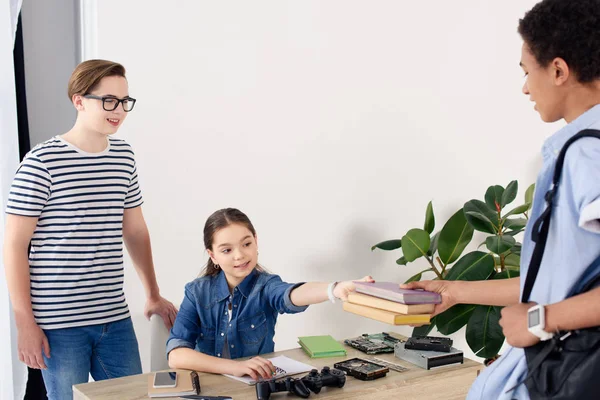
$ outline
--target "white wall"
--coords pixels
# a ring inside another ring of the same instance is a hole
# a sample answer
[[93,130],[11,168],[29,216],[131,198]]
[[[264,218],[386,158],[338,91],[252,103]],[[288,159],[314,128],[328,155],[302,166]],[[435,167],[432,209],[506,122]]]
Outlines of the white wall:
[[[179,304],[185,283],[197,277],[206,257],[202,244],[203,221],[216,209],[232,206],[247,212],[258,230],[261,263],[288,281],[351,279],[370,274],[379,280],[402,281],[425,267],[422,262],[405,267],[396,266],[397,253],[370,252],[370,246],[381,240],[400,237],[410,228],[422,226],[426,203],[433,199],[439,226],[469,198],[482,198],[487,186],[518,179],[523,188],[534,181],[542,141],[558,127],[543,124],[522,92],[523,74],[519,67],[521,41],[516,32],[517,22],[536,0],[493,2],[476,0],[411,2],[342,0],[203,2],[194,1],[162,2],[104,0],[98,3],[98,57],[121,61],[128,70],[131,94],[139,101],[120,134],[136,149],[146,202],[143,208],[151,230],[157,271],[163,294]],[[294,347],[298,335],[331,334],[338,339],[393,328],[342,312],[338,303],[314,306],[302,315],[280,317],[276,339],[278,349]],[[144,367],[148,367],[149,331],[142,315],[144,296],[139,282],[129,268],[126,289],[140,343]],[[454,336],[459,347],[468,349],[462,333]],[[410,328],[396,328],[407,335]]]
[[32,147],[56,135],[66,133],[75,122],[76,112],[67,95],[67,86],[69,78],[78,61],[78,0],[24,0],[22,10],[22,17],[28,120]]
[[[0,206],[2,210],[0,214],[0,255],[3,251],[4,233],[4,211],[6,204],[8,191],[18,164],[18,142],[13,49],[14,42],[13,37],[13,16],[11,16],[11,7],[15,6],[14,2],[2,1],[0,5],[0,144]],[[25,367],[19,363],[16,348],[16,328],[11,311],[2,258],[0,258],[0,320],[3,328],[0,337],[0,388],[0,400],[14,399],[20,393],[24,393],[25,375]]]

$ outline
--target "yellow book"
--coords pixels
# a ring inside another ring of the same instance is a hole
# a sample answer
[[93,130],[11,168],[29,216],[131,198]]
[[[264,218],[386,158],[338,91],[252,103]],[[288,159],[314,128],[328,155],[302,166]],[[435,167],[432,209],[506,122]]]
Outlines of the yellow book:
[[410,315],[423,314],[431,314],[434,310],[435,304],[418,304],[408,305],[372,296],[359,293],[350,293],[348,296],[348,302],[359,305],[361,305],[402,314]]
[[421,324],[425,325],[430,323],[430,314],[406,315],[360,305],[344,302],[343,309],[348,312],[365,317],[386,323],[393,325],[404,325]]

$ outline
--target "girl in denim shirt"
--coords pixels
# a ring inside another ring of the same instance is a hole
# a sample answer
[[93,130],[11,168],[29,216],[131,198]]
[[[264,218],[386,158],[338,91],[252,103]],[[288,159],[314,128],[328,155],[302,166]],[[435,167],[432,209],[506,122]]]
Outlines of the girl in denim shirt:
[[[337,298],[345,300],[349,292],[354,291],[355,287],[352,281],[336,282],[330,284],[313,282],[292,284],[283,282],[279,276],[268,273],[258,265],[257,239],[255,229],[246,215],[237,209],[230,208],[217,211],[208,218],[204,228],[204,243],[210,258],[200,277],[185,286],[185,296],[167,342],[167,354],[170,367],[238,376],[250,375],[255,380],[260,377],[269,378],[274,374],[275,369],[271,362],[261,357],[256,357],[243,361],[234,361],[235,358],[254,356],[275,351],[273,339],[278,314],[303,312],[310,305]],[[374,282],[370,276],[365,276],[361,281]]]

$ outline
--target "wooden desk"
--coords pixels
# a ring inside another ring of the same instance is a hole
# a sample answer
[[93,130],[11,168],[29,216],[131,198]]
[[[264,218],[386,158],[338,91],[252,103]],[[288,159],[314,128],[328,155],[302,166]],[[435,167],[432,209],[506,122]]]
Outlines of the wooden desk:
[[[361,381],[348,376],[344,388],[325,388],[317,395],[311,394],[311,399],[383,399],[396,400],[400,399],[437,400],[441,398],[448,400],[464,399],[479,370],[484,366],[466,358],[464,364],[447,366],[428,371],[398,359],[392,354],[379,354],[379,358],[405,366],[410,370],[401,373],[391,370],[386,377],[371,381]],[[74,400],[132,400],[147,399],[148,379],[149,374],[143,374],[128,377],[89,383],[74,386]],[[222,395],[230,396],[235,400],[256,400],[255,386],[250,386],[223,376],[203,373],[200,378],[203,395],[211,396]],[[355,357],[367,358],[371,357],[345,345],[348,354],[344,357],[313,359],[309,358],[304,351],[298,348],[261,356],[268,358],[279,355],[284,355],[313,366],[319,369],[325,365],[332,366],[336,362]],[[273,394],[272,399],[291,398],[284,393]]]

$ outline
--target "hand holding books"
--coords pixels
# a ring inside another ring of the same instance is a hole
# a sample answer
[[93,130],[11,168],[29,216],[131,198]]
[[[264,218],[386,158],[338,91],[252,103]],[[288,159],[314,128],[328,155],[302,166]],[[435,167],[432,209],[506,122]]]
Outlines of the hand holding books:
[[442,298],[440,294],[433,292],[400,288],[398,284],[391,282],[355,282],[357,293],[353,293],[348,296],[348,302],[344,303],[344,310],[359,315],[394,325],[424,325],[429,324],[432,313],[436,304],[442,303]]

